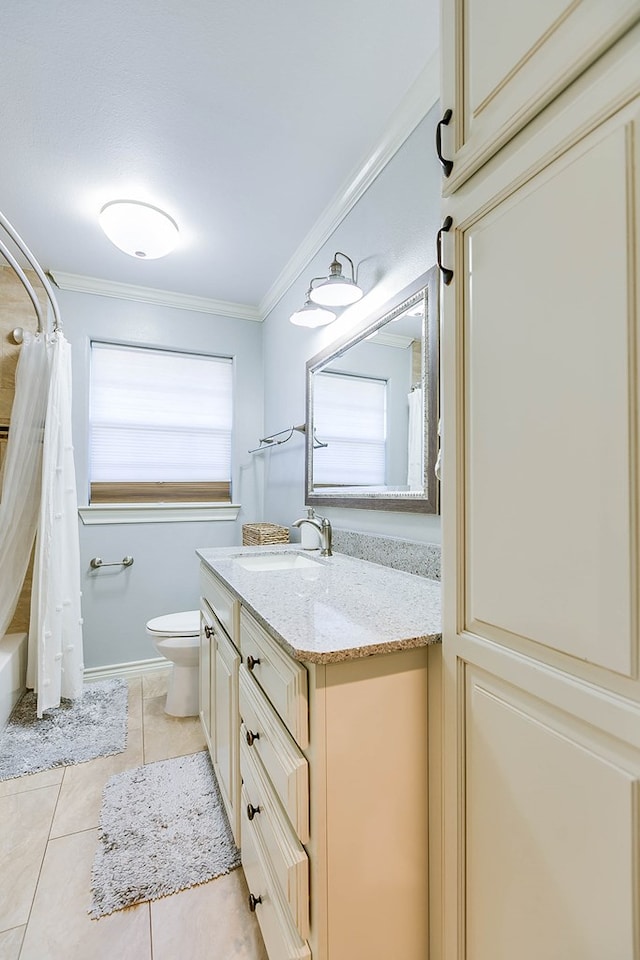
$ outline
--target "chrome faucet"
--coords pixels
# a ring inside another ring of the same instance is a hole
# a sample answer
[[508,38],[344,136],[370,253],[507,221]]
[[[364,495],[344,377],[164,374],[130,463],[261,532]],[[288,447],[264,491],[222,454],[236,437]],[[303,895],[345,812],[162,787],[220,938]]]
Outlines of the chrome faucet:
[[332,556],[332,529],[330,521],[325,517],[304,517],[293,522],[291,526],[299,528],[305,523],[309,523],[319,531],[320,535],[321,556],[326,557]]

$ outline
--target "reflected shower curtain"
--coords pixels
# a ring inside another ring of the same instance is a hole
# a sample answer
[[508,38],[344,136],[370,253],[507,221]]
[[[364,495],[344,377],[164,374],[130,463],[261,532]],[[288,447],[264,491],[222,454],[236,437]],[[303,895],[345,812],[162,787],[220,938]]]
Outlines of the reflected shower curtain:
[[47,343],[45,337],[26,333],[20,352],[16,373],[15,395],[12,409],[9,435],[4,465],[0,498],[0,638],[5,634],[13,617],[28,567],[38,521],[41,487],[42,442],[45,420],[49,380]]
[[410,490],[423,490],[424,486],[424,431],[423,408],[423,393],[422,388],[416,387],[408,395],[409,416],[408,429],[408,463],[407,484]]
[[40,718],[43,711],[59,705],[61,697],[72,699],[82,696],[83,674],[82,624],[80,605],[80,567],[77,512],[77,500],[71,426],[71,365],[70,346],[59,331],[51,338],[50,375],[42,463],[42,486],[32,592],[27,673],[27,685],[37,691],[37,713]]

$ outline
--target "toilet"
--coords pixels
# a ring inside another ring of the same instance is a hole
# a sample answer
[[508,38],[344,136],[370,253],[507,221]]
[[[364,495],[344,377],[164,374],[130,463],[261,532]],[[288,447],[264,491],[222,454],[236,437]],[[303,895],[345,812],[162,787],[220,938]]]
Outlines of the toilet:
[[174,664],[170,677],[165,707],[166,714],[178,717],[197,716],[199,712],[199,645],[200,613],[198,609],[160,616],[150,620],[146,625],[146,631],[153,639],[156,649],[161,655]]

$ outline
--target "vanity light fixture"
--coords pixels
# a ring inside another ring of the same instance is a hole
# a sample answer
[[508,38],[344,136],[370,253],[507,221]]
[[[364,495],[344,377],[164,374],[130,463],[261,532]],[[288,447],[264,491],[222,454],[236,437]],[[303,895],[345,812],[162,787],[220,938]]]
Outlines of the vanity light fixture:
[[[310,288],[310,296],[312,301],[323,306],[338,307],[351,305],[361,299],[363,295],[363,291],[357,284],[355,280],[355,271],[353,261],[346,255],[337,251],[330,266],[330,272],[328,277],[322,279],[318,286]],[[351,267],[351,279],[342,275],[342,266],[337,257],[341,257],[348,261]]]
[[167,213],[152,205],[141,201],[131,200],[113,200],[103,206],[99,215],[99,223],[109,240],[118,248],[129,255],[141,259],[156,259],[164,256],[173,250],[179,239],[179,229],[175,221]]
[[296,325],[311,328],[323,326],[333,322],[336,318],[336,313],[311,301],[314,280],[323,278],[314,278],[307,292],[304,305],[290,316],[290,322]]

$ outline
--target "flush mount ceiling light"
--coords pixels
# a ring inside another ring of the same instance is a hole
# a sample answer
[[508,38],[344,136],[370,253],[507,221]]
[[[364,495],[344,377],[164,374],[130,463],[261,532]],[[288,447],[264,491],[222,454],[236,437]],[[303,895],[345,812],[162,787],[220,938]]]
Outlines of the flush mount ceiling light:
[[164,256],[173,250],[178,241],[179,231],[177,224],[170,216],[155,206],[140,201],[128,200],[113,200],[102,206],[99,217],[99,223],[109,240],[118,248],[129,255],[141,259],[156,259]]
[[[314,280],[312,280],[306,298],[304,305],[290,316],[290,322],[296,325],[311,328],[323,326],[332,322],[337,318],[334,312],[316,304],[311,301],[310,297],[312,293]],[[314,278],[317,279],[325,279],[323,278]]]
[[[330,266],[330,273],[328,277],[322,278],[320,283],[310,290],[310,296],[312,301],[323,306],[349,306],[362,298],[364,291],[355,283],[355,273],[353,261],[346,255],[337,251]],[[342,266],[337,257],[341,257],[348,261],[351,267],[351,279],[342,275]]]

